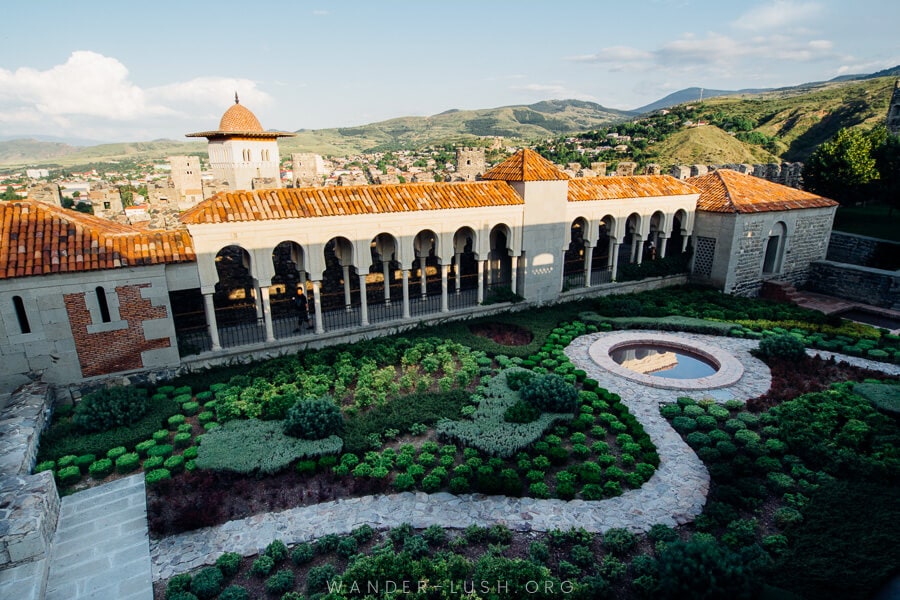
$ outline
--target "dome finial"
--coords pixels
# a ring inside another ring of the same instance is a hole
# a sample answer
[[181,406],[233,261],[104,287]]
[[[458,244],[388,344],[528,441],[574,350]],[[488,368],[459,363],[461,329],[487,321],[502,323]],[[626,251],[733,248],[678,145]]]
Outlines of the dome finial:
[[235,104],[239,104],[239,99],[238,94],[235,90]]

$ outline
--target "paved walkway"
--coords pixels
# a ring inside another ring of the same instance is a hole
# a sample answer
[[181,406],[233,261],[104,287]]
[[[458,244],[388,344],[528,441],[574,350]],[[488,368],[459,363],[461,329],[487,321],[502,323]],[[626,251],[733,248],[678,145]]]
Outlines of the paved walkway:
[[153,600],[149,552],[144,475],[138,474],[83,491],[63,498],[58,526],[52,545],[46,600],[77,600],[81,599],[112,600]]
[[[658,403],[674,401],[682,392],[648,387],[610,375],[594,363],[589,356],[590,345],[604,334],[599,333],[577,338],[566,351],[571,360],[610,391],[617,392],[651,437],[660,454],[660,466],[649,482],[637,490],[630,490],[618,497],[600,501],[581,501],[543,500],[498,496],[409,493],[352,498],[259,515],[150,542],[154,582],[211,563],[224,551],[234,551],[246,556],[258,553],[276,537],[289,545],[314,539],[330,533],[345,534],[364,523],[380,528],[391,528],[407,522],[420,529],[435,524],[452,528],[463,528],[472,524],[485,526],[500,523],[521,531],[543,531],[581,527],[596,533],[619,527],[644,532],[657,522],[672,526],[692,521],[704,506],[709,485],[709,473],[696,455],[658,412]],[[683,338],[700,341],[721,347],[733,353],[745,365],[746,373],[737,384],[710,392],[720,402],[732,398],[746,399],[764,393],[770,386],[769,368],[749,354],[749,349],[756,346],[755,341],[683,334]],[[706,392],[691,391],[691,395],[700,399]]]

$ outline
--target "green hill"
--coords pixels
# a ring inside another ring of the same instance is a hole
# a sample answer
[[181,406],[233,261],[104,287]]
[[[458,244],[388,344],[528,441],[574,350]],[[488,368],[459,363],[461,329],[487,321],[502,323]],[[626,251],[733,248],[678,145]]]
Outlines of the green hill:
[[660,155],[655,161],[663,165],[682,164],[689,164],[768,163],[777,159],[761,147],[742,142],[716,126],[710,125],[682,130],[673,134],[653,148]]
[[530,140],[547,138],[599,127],[631,117],[632,113],[609,109],[595,103],[573,100],[551,100],[530,105],[514,106],[477,110],[450,110],[428,117],[403,117],[357,127],[298,131],[297,137],[280,140],[279,146],[283,154],[303,151],[323,154],[344,155],[376,150],[414,149],[418,147],[455,141],[470,143],[480,137],[500,137]]
[[786,161],[804,161],[820,143],[829,140],[840,128],[851,127],[869,128],[884,122],[896,78],[891,76],[855,81],[829,82],[804,85],[750,96],[713,98],[702,102],[702,113],[708,118],[720,113],[732,118],[743,117],[750,119],[754,124],[753,130],[773,139],[775,154]]
[[148,142],[115,143],[81,147],[55,142],[37,141],[30,138],[0,142],[0,165],[20,166],[27,165],[58,165],[63,167],[124,160],[163,160],[166,156],[193,154],[206,155],[206,142],[189,141],[159,140]]

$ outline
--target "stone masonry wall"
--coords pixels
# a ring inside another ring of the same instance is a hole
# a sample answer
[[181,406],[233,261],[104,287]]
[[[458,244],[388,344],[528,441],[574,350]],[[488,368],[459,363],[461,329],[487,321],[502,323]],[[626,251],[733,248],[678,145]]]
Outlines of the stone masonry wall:
[[47,557],[58,519],[60,502],[52,472],[30,474],[34,466],[41,432],[46,427],[53,402],[52,390],[47,383],[35,382],[22,387],[13,394],[10,401],[0,414],[0,570]]
[[809,267],[810,263],[825,257],[832,220],[832,214],[817,214],[804,216],[797,218],[793,231],[789,234],[789,240],[782,263],[782,275],[780,279],[787,281],[796,286],[804,285],[809,275]]
[[757,295],[762,284],[760,277],[762,259],[767,239],[765,235],[767,231],[765,219],[739,218],[739,223],[738,229],[740,236],[733,249],[733,275],[728,292],[741,296],[753,296]]
[[876,306],[900,310],[900,273],[829,261],[817,261],[811,264],[810,275],[806,287],[813,291]]
[[863,266],[879,267],[875,264],[881,256],[900,256],[900,243],[859,235],[841,232],[832,232],[826,260]]
[[153,306],[151,300],[142,298],[141,289],[150,287],[149,284],[116,287],[116,292],[119,299],[119,313],[121,320],[127,322],[127,328],[93,333],[88,333],[88,328],[92,323],[92,317],[87,307],[84,293],[67,294],[64,298],[66,308],[80,363],[83,376],[88,377],[143,368],[141,353],[150,350],[170,347],[171,343],[169,338],[146,340],[144,333],[143,321],[167,318],[167,311],[165,306]]

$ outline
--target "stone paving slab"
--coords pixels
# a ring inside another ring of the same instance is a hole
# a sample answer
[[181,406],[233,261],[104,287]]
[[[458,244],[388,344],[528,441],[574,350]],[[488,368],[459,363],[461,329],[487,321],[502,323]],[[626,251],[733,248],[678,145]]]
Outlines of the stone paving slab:
[[45,594],[49,562],[46,558],[23,564],[8,569],[0,570],[0,598],[20,600],[43,600]]
[[146,509],[146,494],[143,474],[138,474],[83,491],[63,498],[58,529],[53,540],[46,600],[112,599],[119,600],[153,600]]

